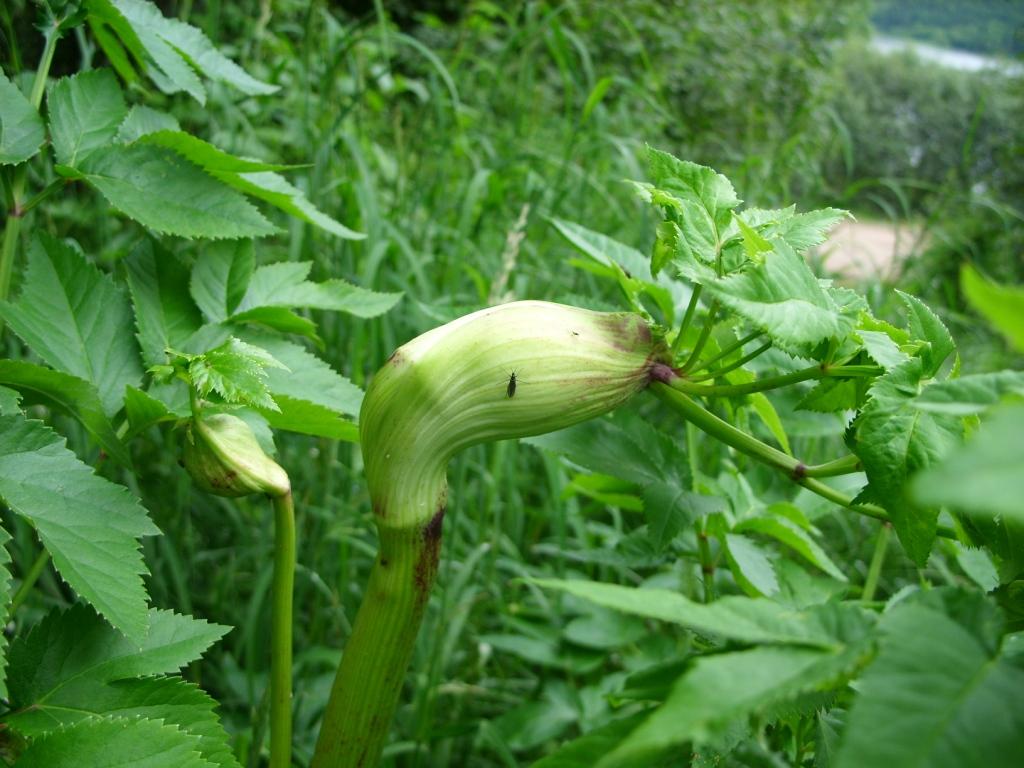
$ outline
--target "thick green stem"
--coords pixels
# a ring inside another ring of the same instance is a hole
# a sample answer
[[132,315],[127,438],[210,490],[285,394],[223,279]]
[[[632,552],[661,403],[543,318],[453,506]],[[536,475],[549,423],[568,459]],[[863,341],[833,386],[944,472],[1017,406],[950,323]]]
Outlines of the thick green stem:
[[879,530],[873,555],[863,589],[861,599],[865,601],[873,601],[884,562],[886,557],[889,539],[891,534],[891,528],[890,524],[885,524]]
[[290,768],[292,740],[292,645],[293,613],[292,609],[296,548],[293,495],[289,492],[273,499],[275,519],[274,564],[272,592],[271,672],[270,691],[270,768]]
[[[706,433],[738,451],[783,472],[796,483],[840,506],[862,515],[892,524],[886,510],[871,504],[857,504],[847,495],[806,474],[808,467],[804,463],[742,431],[714,415],[682,392],[667,384],[656,382],[651,384],[651,391],[671,408]],[[937,526],[937,535],[957,540],[956,532],[947,526]]]
[[325,712],[311,768],[341,768],[376,765],[388,734],[415,644],[430,590],[435,580],[441,540],[442,508],[426,526],[396,529],[381,527],[380,551],[371,571],[369,583],[344,652]]
[[862,471],[862,464],[859,458],[855,454],[850,454],[822,464],[806,466],[802,471],[803,476],[808,477],[828,477],[837,476]]

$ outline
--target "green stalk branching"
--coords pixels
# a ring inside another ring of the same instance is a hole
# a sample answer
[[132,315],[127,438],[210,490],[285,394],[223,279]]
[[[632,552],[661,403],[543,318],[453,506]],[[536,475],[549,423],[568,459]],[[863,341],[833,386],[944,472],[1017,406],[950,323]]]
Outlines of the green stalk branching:
[[[851,497],[806,474],[808,469],[813,469],[818,477],[854,471],[851,457],[845,457],[835,462],[810,467],[799,460],[761,441],[726,422],[702,407],[676,387],[660,382],[654,382],[651,388],[652,392],[669,407],[706,433],[738,451],[782,472],[794,482],[822,497],[853,512],[891,524],[891,520],[885,510],[875,505],[855,503]],[[939,525],[937,531],[938,535],[947,538],[956,539],[957,535],[951,528]]]
[[682,373],[688,371],[697,361],[713,330],[716,316],[719,305],[717,300],[713,300],[709,308],[707,317],[699,337],[689,356],[681,369]]
[[724,359],[747,344],[765,335],[765,332],[759,330],[751,333],[728,346],[720,352],[712,357],[705,360],[692,368],[691,373],[697,372],[708,369],[716,363]]
[[[15,168],[9,190],[11,207],[8,213],[5,227],[3,243],[0,247],[0,301],[6,300],[9,293],[15,255],[25,210],[21,204],[27,177],[27,162]],[[39,65],[36,72],[29,101],[36,110],[40,107],[48,75],[53,59],[56,46],[60,36],[58,25],[55,23],[44,31],[45,42]],[[4,324],[0,319],[0,334]]]
[[[706,385],[697,383],[691,379],[680,376],[673,378],[669,384],[671,388],[683,393],[701,396],[720,397],[735,397],[779,388],[804,381],[826,378],[856,378],[877,376],[885,371],[877,366],[851,365],[841,365],[831,367],[813,366],[789,373],[757,380],[749,383],[726,385]],[[707,376],[703,376],[695,381],[703,381]]]
[[671,355],[674,360],[681,350],[687,332],[691,323],[697,307],[702,290],[702,286],[698,284],[693,287],[690,299],[679,329],[671,348]]
[[691,382],[699,382],[718,378],[742,366],[756,358],[772,347],[772,342],[769,340],[756,349],[733,362],[714,370],[708,372],[699,376],[692,376],[687,379]]

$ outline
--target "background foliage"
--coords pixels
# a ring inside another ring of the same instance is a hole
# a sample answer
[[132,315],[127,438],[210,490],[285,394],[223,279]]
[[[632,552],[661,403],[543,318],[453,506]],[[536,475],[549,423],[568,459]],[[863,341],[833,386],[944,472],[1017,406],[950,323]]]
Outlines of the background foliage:
[[[296,583],[296,762],[304,765],[375,547],[370,509],[349,421],[360,395],[331,378],[326,365],[360,386],[400,342],[471,309],[509,298],[548,298],[596,308],[616,308],[616,289],[565,238],[565,219],[649,253],[659,218],[622,180],[647,178],[644,143],[723,172],[750,206],[848,207],[858,218],[909,221],[920,229],[917,245],[898,286],[930,303],[958,340],[965,371],[1021,367],[1022,356],[968,304],[958,277],[964,263],[1003,283],[1024,283],[1022,78],[949,71],[907,56],[883,56],[868,46],[872,8],[863,3],[760,0],[738,6],[712,2],[308,3],[272,3],[161,3],[164,13],[193,23],[252,77],[252,83],[225,67],[168,94],[144,78],[116,79],[93,31],[80,27],[61,40],[50,75],[58,79],[46,97],[55,161],[30,164],[30,188],[60,190],[26,220],[40,241],[20,254],[8,305],[0,384],[50,395],[25,398],[36,448],[60,475],[81,459],[138,496],[151,522],[124,496],[97,500],[96,519],[123,518],[112,540],[130,592],[145,587],[166,622],[185,614],[204,619],[188,651],[115,672],[80,661],[90,689],[143,697],[156,676],[188,665],[179,686],[187,715],[208,724],[209,693],[241,764],[260,765],[265,726],[272,515],[261,501],[218,499],[197,491],[177,463],[182,435],[141,394],[125,401],[132,453],[121,457],[103,424],[144,376],[137,363],[80,359],[118,332],[137,331],[145,365],[173,364],[165,344],[221,320],[292,369],[311,372],[297,393],[270,367],[267,387],[313,434],[275,434],[278,461],[290,473],[299,511],[299,571]],[[948,672],[949,688],[912,702],[927,713],[985,668],[995,697],[1020,697],[1019,634],[1022,614],[1013,540],[996,556],[943,539],[922,567],[874,522],[843,513],[769,470],[691,437],[665,463],[706,474],[716,493],[689,500],[705,515],[758,508],[757,523],[717,533],[712,570],[700,564],[707,531],[677,520],[652,544],[643,508],[680,478],[622,475],[628,454],[565,459],[555,449],[502,444],[470,450],[453,463],[440,586],[431,601],[387,758],[400,765],[518,765],[541,759],[574,736],[594,732],[593,746],[540,765],[590,765],[637,722],[614,719],[666,698],[693,715],[678,732],[709,746],[692,764],[877,765],[910,758],[881,751],[909,737],[841,741],[840,733],[878,734],[888,724],[876,714],[900,703],[892,677],[916,656]],[[49,613],[86,596],[119,630],[142,626],[147,616],[88,595],[61,567],[59,537],[41,519],[28,526],[6,490],[9,569],[18,584],[38,558],[37,532],[54,557],[12,622],[11,664],[74,613]],[[867,656],[858,619],[815,608],[806,640],[771,622],[744,634],[728,600],[768,591],[789,611],[847,595],[871,610],[898,596],[881,621],[885,638],[853,709],[849,692],[823,693],[824,683],[863,666]],[[191,147],[204,173],[167,187],[168,198],[192,208],[132,210],[133,195],[106,180],[168,155],[180,136],[121,134],[149,109],[173,117],[159,127],[199,137],[234,157],[268,161],[240,170],[206,147]],[[723,616],[661,623],[660,609],[620,611],[615,592],[567,588],[569,578],[670,590],[699,602],[710,579]],[[261,238],[253,251],[174,237],[141,240],[144,231],[203,226],[205,210],[192,185],[216,181],[235,190],[222,219]],[[843,447],[843,418],[797,407],[795,395],[772,397],[796,456],[824,460]],[[17,0],[0,10],[5,72],[26,93],[43,46],[34,7]],[[106,298],[90,333],[46,351],[33,341],[33,329],[54,312],[45,301],[77,291]],[[1019,52],[1019,18],[1009,15],[966,27],[932,9],[928,37],[986,51]],[[74,83],[99,108],[90,126],[53,123]],[[700,710],[707,690],[781,692],[734,711]],[[863,286],[877,316],[904,325],[905,307],[888,284]],[[60,680],[11,679],[8,700],[27,705],[61,687]],[[149,303],[157,316],[183,318],[186,326],[131,327],[133,308]],[[97,383],[96,401],[55,404],[53,392],[74,393],[71,375]],[[880,3],[873,18],[892,32],[921,24]],[[959,743],[931,745],[935,765],[969,765]],[[178,286],[187,306],[167,308],[145,290],[154,283]],[[773,427],[745,410],[734,417],[768,439]],[[82,619],[98,637],[112,630],[91,614]],[[1010,620],[1003,628],[987,593],[998,599]],[[0,388],[3,420],[18,404]],[[244,173],[275,174],[278,181],[244,182]],[[628,446],[636,425],[623,424],[618,445]],[[0,431],[0,463],[14,431]],[[68,723],[62,737],[89,744]],[[94,147],[61,137],[99,136]],[[367,290],[353,305],[345,285]],[[40,359],[62,373],[31,370]],[[689,684],[667,691],[684,669]]]

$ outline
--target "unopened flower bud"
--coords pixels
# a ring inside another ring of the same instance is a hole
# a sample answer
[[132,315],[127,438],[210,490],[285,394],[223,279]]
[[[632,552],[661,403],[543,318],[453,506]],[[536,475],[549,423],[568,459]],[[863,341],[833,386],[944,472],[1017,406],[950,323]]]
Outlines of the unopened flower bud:
[[291,491],[287,473],[262,450],[252,430],[244,420],[227,413],[199,415],[192,419],[187,429],[183,454],[184,465],[198,487],[215,495],[237,497],[260,492],[275,497],[285,495]]

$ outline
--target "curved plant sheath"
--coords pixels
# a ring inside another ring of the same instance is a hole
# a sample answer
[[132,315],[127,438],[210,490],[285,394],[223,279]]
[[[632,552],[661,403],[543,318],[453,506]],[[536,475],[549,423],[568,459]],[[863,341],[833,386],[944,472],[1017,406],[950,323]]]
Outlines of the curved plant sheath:
[[384,745],[437,568],[447,496],[446,466],[458,451],[474,444],[546,433],[606,413],[646,387],[667,351],[639,315],[599,313],[543,302],[524,301],[482,310],[428,332],[397,350],[369,386],[361,411],[360,428],[367,478],[380,537],[380,549],[330,696],[312,765],[316,768],[375,764]]

